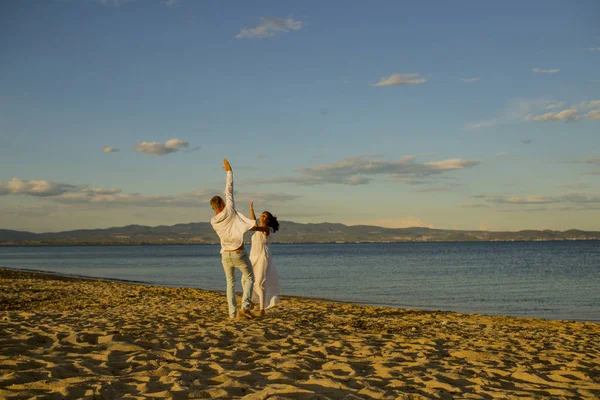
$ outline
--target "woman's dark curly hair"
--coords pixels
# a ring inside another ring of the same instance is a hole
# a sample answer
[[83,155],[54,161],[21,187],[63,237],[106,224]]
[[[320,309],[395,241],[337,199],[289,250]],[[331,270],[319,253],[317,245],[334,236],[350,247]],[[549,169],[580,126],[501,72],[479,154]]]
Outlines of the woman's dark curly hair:
[[266,211],[264,211],[263,214],[267,215],[267,226],[271,227],[274,231],[275,232],[277,232],[279,229],[279,223],[276,216],[272,215],[270,212]]

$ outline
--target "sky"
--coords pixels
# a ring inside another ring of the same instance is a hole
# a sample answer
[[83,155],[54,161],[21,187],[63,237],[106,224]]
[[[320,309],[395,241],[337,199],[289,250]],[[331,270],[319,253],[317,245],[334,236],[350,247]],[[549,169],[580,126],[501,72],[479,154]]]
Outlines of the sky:
[[308,223],[326,222],[399,228],[417,226],[445,229],[506,231],[530,229],[600,230],[600,4],[595,0],[467,1],[359,1],[91,0],[8,0],[0,2],[0,228],[37,232],[103,228],[133,224],[154,226],[209,221],[213,214],[208,200],[224,191],[223,157],[228,159],[233,167],[237,209],[246,215],[252,200],[257,211],[269,210],[281,220]]

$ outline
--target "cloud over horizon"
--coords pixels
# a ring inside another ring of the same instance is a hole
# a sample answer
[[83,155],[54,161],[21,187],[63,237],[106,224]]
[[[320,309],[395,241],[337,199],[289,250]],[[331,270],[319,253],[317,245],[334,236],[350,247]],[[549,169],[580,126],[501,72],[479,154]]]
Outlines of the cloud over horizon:
[[133,2],[135,0],[97,0],[97,2],[105,6],[117,8],[127,3]]
[[523,118],[527,121],[540,121],[563,122],[570,122],[575,121],[580,119],[578,112],[576,108],[570,108],[557,112],[549,112],[539,116],[527,115]]
[[394,86],[398,86],[418,84],[422,84],[428,81],[421,74],[413,73],[409,73],[405,74],[401,73],[396,73],[386,77],[380,78],[379,82],[371,85],[375,87]]
[[565,103],[564,101],[560,101],[562,102],[552,103],[550,104],[545,107],[547,109],[553,109],[560,108],[564,107]]
[[261,24],[254,28],[244,28],[234,37],[238,39],[248,39],[272,37],[281,32],[299,31],[302,27],[302,21],[298,21],[291,18],[284,19],[272,17],[263,17],[261,20]]
[[157,142],[141,142],[137,143],[132,147],[135,151],[144,153],[156,156],[160,156],[176,152],[183,148],[189,147],[189,143],[184,141],[180,139],[168,139],[164,144]]
[[588,112],[585,116],[585,118],[595,120],[599,120],[600,118],[600,109],[596,110],[593,110]]
[[[590,101],[584,101],[563,110],[555,112],[553,111],[536,116],[529,114],[523,117],[527,121],[535,121],[564,122],[571,122],[580,120],[584,118],[593,120],[600,119],[600,100],[592,100]],[[554,109],[563,107],[566,102],[552,103],[544,108],[546,109]],[[584,110],[590,110],[582,117],[579,115],[580,111],[586,112]]]
[[[170,206],[177,207],[197,207],[204,204],[208,207],[208,203],[211,197],[221,193],[222,189],[207,189],[173,195],[144,195],[137,193],[124,193],[118,188],[92,188],[84,184],[78,185],[41,180],[23,180],[14,178],[7,182],[0,182],[0,195],[26,195],[45,199],[54,203],[66,205],[86,205],[94,208],[112,206],[121,207],[125,206],[150,207]],[[303,196],[283,193],[274,193],[254,192],[241,195],[236,194],[236,200],[244,202],[254,201],[256,203],[272,204],[272,202],[279,202],[292,201]]]
[[[578,121],[584,118],[592,120],[600,119],[600,100],[583,101],[559,111],[552,111],[537,115],[535,114],[549,110],[553,110],[561,108],[566,104],[564,101],[558,102],[550,102],[544,99],[525,99],[515,98],[509,100],[504,108],[498,113],[496,117],[466,124],[464,129],[472,130],[491,127],[501,124],[520,121],[551,122],[571,122]],[[585,110],[590,110],[582,117],[580,112]]]
[[497,206],[501,207],[496,211],[511,211],[507,207],[515,207],[530,211],[530,206],[551,205],[563,205],[563,208],[550,208],[550,209],[563,211],[570,210],[577,210],[596,209],[600,203],[600,195],[593,195],[585,193],[568,193],[560,195],[529,195],[525,196],[513,195],[480,195],[471,197],[483,201],[483,203],[477,203],[465,204],[461,207],[472,208],[486,208],[492,206]]
[[117,152],[121,151],[119,149],[111,147],[112,146],[105,145],[103,148],[103,152],[106,153],[110,153]]
[[22,194],[39,197],[56,196],[69,192],[78,191],[79,187],[76,185],[40,180],[23,180],[16,178],[12,178],[11,180],[5,183],[0,181],[0,195],[17,194]]
[[560,72],[560,69],[555,69],[537,68],[532,68],[532,72],[536,73],[537,74],[552,74]]
[[335,184],[354,185],[360,185],[367,184],[372,181],[371,176],[380,175],[387,175],[398,181],[404,182],[408,178],[421,179],[446,173],[451,171],[474,167],[481,162],[475,160],[453,159],[419,163],[415,161],[418,156],[411,155],[405,156],[396,161],[389,161],[379,160],[379,154],[369,154],[355,157],[349,157],[336,162],[298,169],[302,176],[264,179],[256,180],[255,183],[289,183],[301,185]]
[[500,124],[504,124],[519,121],[529,114],[544,108],[548,103],[548,101],[544,99],[535,99],[511,98],[506,103],[504,107],[495,114],[497,115],[492,118],[480,120],[476,122],[469,123],[465,125],[465,130],[474,130],[492,127]]
[[460,78],[460,82],[461,81],[464,83],[474,83],[480,80],[480,78],[476,77],[474,78]]

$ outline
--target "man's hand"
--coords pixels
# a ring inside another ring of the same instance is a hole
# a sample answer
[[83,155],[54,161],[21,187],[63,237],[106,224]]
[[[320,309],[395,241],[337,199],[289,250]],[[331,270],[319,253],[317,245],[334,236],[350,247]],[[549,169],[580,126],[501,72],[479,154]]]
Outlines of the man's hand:
[[226,171],[232,171],[232,169],[227,159],[225,158],[224,157],[223,164],[223,169]]

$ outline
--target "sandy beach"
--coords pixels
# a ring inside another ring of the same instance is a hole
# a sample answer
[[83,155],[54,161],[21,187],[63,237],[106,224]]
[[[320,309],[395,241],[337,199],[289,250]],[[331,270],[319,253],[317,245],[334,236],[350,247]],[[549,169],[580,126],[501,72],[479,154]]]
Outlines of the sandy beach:
[[600,398],[600,323],[559,321],[384,308],[284,296],[279,307],[261,318],[230,320],[227,316],[225,294],[197,289],[158,287],[0,269],[0,399],[60,399],[67,398],[112,399],[124,398],[137,399],[237,398],[250,399],[441,399],[460,398],[479,399],[502,398]]

